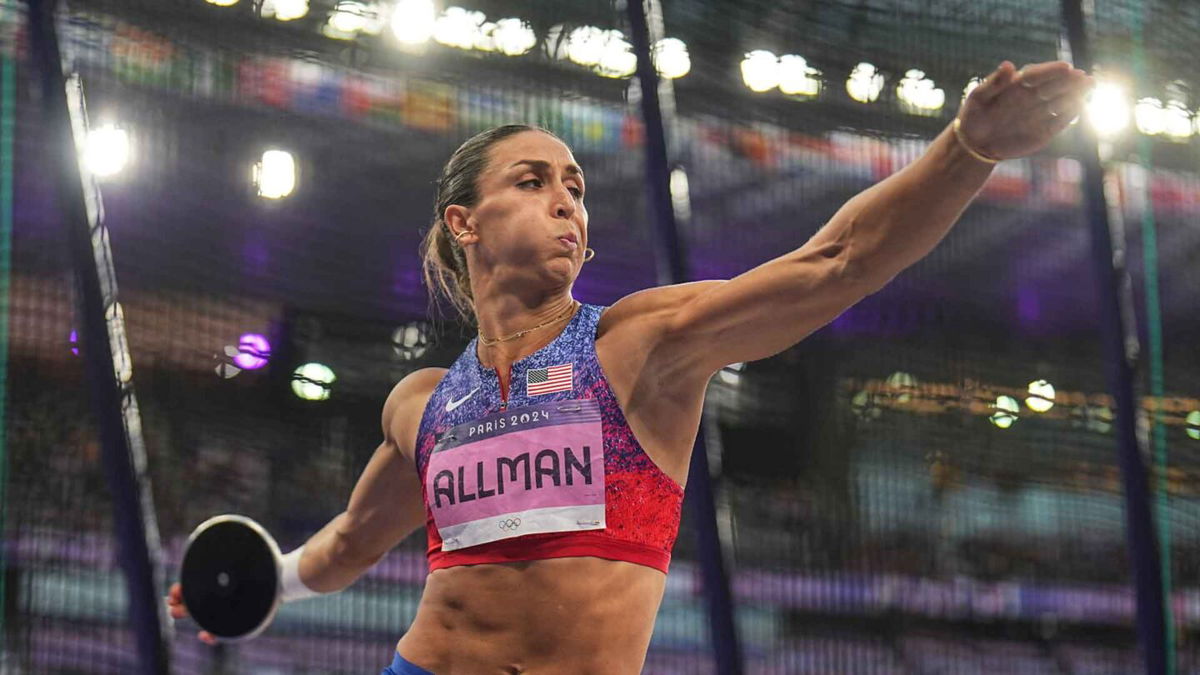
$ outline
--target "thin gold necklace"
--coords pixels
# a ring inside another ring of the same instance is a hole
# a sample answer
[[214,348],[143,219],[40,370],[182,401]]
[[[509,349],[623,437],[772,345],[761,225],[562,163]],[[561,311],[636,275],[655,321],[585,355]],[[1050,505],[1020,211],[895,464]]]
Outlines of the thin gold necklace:
[[536,326],[499,338],[489,338],[484,335],[480,329],[478,333],[480,341],[484,346],[488,346],[517,339],[529,333],[561,321],[570,316],[573,315],[579,303],[574,300],[570,307],[562,313]]

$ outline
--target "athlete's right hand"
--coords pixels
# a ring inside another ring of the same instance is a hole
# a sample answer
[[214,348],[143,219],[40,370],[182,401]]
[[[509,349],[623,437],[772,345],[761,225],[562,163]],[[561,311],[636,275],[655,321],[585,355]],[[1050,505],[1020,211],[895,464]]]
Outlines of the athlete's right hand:
[[[167,604],[170,615],[174,619],[180,619],[188,616],[188,612],[183,600],[181,584],[177,582],[171,586],[167,598]],[[203,642],[210,645],[217,645],[217,638],[207,631],[199,631],[198,638]]]

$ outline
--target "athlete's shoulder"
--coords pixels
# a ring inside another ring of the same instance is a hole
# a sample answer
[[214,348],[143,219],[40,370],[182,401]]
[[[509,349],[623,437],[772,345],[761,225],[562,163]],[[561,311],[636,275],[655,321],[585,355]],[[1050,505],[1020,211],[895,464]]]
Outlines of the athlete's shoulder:
[[647,288],[624,296],[603,312],[598,329],[598,335],[627,326],[633,326],[643,330],[650,328],[657,323],[664,323],[682,306],[701,293],[723,283],[719,280],[705,280]]
[[413,371],[400,380],[393,388],[384,404],[383,413],[383,428],[386,436],[393,437],[397,434],[406,435],[420,423],[421,416],[429,399],[447,372],[448,368],[436,367],[429,367]]

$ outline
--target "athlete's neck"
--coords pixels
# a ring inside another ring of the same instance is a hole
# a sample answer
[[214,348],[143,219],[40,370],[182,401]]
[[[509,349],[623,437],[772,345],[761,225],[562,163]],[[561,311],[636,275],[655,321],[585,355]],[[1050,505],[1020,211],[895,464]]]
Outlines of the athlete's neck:
[[508,337],[544,323],[547,325],[511,339],[493,344],[484,344],[486,340],[480,339],[477,344],[477,357],[483,366],[504,371],[514,362],[528,356],[552,341],[564,330],[574,314],[575,301],[568,292],[560,295],[548,296],[531,306],[512,296],[476,301],[476,313],[479,330],[489,341]]

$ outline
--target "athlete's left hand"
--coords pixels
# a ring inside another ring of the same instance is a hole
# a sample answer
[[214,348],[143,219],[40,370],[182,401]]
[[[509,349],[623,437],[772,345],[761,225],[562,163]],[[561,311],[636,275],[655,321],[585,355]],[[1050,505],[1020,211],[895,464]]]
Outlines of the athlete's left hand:
[[1086,95],[1096,85],[1093,77],[1063,61],[1057,61],[1029,65],[1017,70],[1011,62],[1005,61],[969,94],[959,112],[961,130],[971,148],[993,158],[1006,159],[1030,155],[1045,147],[1079,115],[1083,108]]

